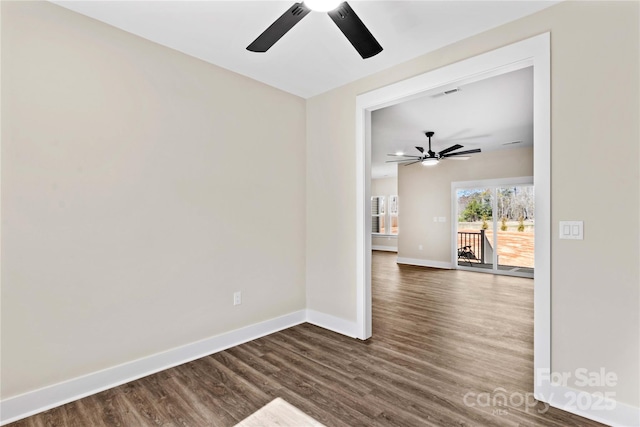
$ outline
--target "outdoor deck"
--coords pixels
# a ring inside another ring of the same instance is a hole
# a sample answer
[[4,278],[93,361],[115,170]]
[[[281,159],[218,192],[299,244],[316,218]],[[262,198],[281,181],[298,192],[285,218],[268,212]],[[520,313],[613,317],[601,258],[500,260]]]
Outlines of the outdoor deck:
[[[504,231],[498,230],[497,235],[498,268],[499,270],[533,274],[534,268],[534,235],[533,231],[528,231],[520,232],[516,230],[510,230]],[[477,258],[469,261],[462,259],[458,260],[459,265],[488,269],[492,269],[491,258],[485,255],[483,260],[481,247],[476,246],[474,252]],[[468,233],[479,233],[479,230],[467,229],[460,229],[458,232],[458,248],[465,246],[468,239],[465,235]],[[493,230],[485,230],[484,234],[489,244],[493,244]]]

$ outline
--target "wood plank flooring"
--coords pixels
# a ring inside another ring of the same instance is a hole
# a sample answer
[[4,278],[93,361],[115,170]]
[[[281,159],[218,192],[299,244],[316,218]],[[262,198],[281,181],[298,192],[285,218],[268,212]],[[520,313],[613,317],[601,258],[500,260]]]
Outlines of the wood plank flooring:
[[[393,253],[374,252],[372,277],[373,297],[373,337],[365,342],[348,338],[308,324],[300,325],[198,360],[182,365],[13,423],[10,427],[79,426],[232,426],[279,396],[327,426],[596,426],[600,424],[551,408],[545,412],[542,403],[530,408],[518,400],[532,390],[533,281],[529,279],[397,265]],[[513,399],[504,406],[486,405],[500,392]]]

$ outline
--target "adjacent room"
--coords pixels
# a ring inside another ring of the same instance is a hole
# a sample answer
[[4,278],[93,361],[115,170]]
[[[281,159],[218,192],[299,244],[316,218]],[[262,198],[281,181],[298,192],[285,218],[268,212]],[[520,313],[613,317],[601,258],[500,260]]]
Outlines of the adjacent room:
[[[382,338],[408,358],[404,363],[414,366],[410,378],[423,385],[423,391],[442,398],[437,389],[444,386],[450,394],[464,394],[461,390],[501,390],[505,397],[517,393],[526,394],[533,365],[534,294],[533,269],[524,277],[493,277],[484,273],[502,276],[521,276],[519,267],[493,270],[493,258],[502,259],[501,267],[513,260],[526,259],[533,268],[534,233],[525,234],[506,216],[523,213],[521,207],[531,208],[527,221],[534,221],[533,198],[525,204],[516,192],[521,186],[511,187],[500,192],[499,209],[491,203],[489,192],[470,188],[480,183],[533,182],[533,69],[526,67],[463,85],[449,85],[428,91],[417,98],[373,111],[371,119],[371,211],[373,322],[373,341]],[[411,405],[420,408],[438,406],[438,399],[411,399]],[[489,226],[493,221],[493,211],[502,213],[504,230]],[[505,415],[515,409],[506,404],[491,413]],[[477,372],[484,372],[481,386],[472,379]],[[444,385],[435,378],[456,383],[454,387]],[[437,137],[431,128],[436,128],[446,137]],[[473,422],[485,424],[489,421],[479,418]],[[474,405],[475,395],[466,394]]]
[[640,36],[640,2],[519,1],[515,2],[381,1],[309,2],[275,1],[0,1],[0,232],[0,426],[248,426],[255,425],[398,426],[451,425],[640,426]]
[[533,161],[533,72],[530,66],[460,86],[450,85],[429,91],[420,97],[372,112],[371,139],[372,249],[398,252],[399,263],[425,266],[467,268],[498,274],[512,274],[533,277],[535,219]]

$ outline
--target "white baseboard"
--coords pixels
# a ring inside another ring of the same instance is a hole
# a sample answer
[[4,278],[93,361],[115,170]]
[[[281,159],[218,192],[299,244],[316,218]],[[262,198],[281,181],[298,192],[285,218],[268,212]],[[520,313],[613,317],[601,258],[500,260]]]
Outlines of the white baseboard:
[[640,427],[640,408],[636,407],[609,399],[604,398],[600,395],[592,394],[588,392],[574,389],[564,386],[559,386],[547,384],[544,388],[545,391],[536,395],[536,398],[547,403],[551,406],[607,425],[619,427]]
[[396,252],[398,251],[397,247],[393,246],[392,246],[372,245],[372,250],[383,251]]
[[307,322],[312,324],[355,339],[358,335],[358,328],[356,322],[350,321],[330,315],[313,310],[307,309]]
[[418,259],[399,257],[397,259],[397,263],[400,264],[412,265],[428,267],[444,269],[452,269],[453,265],[449,262],[436,261],[430,260]]
[[4,425],[50,409],[149,375],[229,348],[305,322],[307,315],[306,309],[292,313],[245,327],[173,349],[99,371],[0,401],[0,425]]
[[[295,312],[170,350],[30,392],[0,401],[0,425],[4,425],[50,409],[149,375],[235,346],[305,322],[354,338],[357,337],[357,323],[316,311],[307,309]],[[600,404],[582,407],[571,397],[579,393],[585,393],[566,387],[545,385],[537,397],[551,406],[590,419],[612,426],[629,427],[640,427],[640,408],[609,400],[603,401],[593,394],[583,400]],[[399,258],[397,263],[440,268],[452,268],[446,263],[415,259]]]

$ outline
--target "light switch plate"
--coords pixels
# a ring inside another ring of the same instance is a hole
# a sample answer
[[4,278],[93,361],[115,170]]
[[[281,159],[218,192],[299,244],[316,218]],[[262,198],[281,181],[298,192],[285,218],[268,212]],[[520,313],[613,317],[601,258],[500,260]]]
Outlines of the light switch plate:
[[559,239],[584,240],[583,221],[559,221]]

